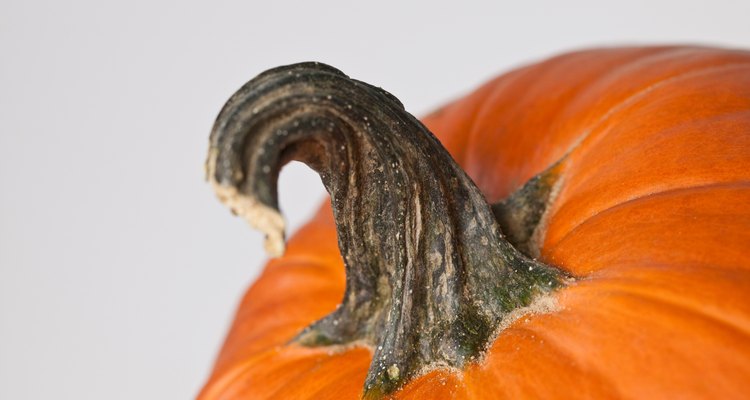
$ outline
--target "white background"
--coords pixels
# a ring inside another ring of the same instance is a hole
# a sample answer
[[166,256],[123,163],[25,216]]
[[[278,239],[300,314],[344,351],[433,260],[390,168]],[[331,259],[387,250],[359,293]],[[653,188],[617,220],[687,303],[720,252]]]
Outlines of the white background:
[[[326,61],[354,77],[383,87],[399,97],[412,112],[418,115],[469,90],[496,73],[560,52],[585,46],[680,42],[750,47],[750,1],[592,1],[495,1],[494,5],[464,2],[445,8],[431,2],[321,2],[248,1],[191,3],[184,1],[1,1],[0,6],[0,399],[192,399],[208,373],[240,295],[258,273],[263,260],[261,237],[219,204],[203,180],[203,164],[209,130],[222,103],[247,80],[266,68],[306,60]],[[324,198],[319,178],[300,164],[285,168],[280,188],[281,206],[294,230]]]

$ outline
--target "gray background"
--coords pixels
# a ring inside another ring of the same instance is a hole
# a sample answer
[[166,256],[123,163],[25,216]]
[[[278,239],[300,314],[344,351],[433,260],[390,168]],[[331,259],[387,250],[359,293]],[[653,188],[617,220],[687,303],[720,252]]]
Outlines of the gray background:
[[[261,237],[219,204],[203,180],[203,161],[212,120],[227,97],[247,80],[268,67],[312,59],[335,65],[350,75],[388,89],[418,115],[469,90],[500,71],[560,52],[585,46],[636,43],[690,42],[750,47],[750,1],[722,1],[573,1],[469,3],[447,7],[431,2],[377,2],[377,6],[355,1],[290,3],[282,1],[247,2],[125,1],[3,1],[0,5],[0,399],[183,399],[193,397],[208,373],[240,295],[258,273],[264,259]],[[324,196],[318,178],[303,166],[292,165],[283,171],[280,189],[281,203],[292,230],[299,226]]]

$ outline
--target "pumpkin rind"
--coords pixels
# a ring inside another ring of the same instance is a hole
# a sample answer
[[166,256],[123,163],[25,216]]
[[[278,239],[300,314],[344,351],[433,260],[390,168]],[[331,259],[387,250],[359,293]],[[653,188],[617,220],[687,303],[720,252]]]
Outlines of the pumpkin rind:
[[[746,295],[750,282],[750,53],[706,48],[665,47],[591,50],[566,55],[506,74],[424,120],[491,201],[498,201],[567,154],[562,187],[546,216],[540,251],[543,259],[582,277],[582,281],[557,293],[561,311],[521,319],[501,333],[481,363],[467,367],[462,373],[436,370],[409,383],[397,397],[512,398],[622,397],[627,398],[735,398],[750,391],[750,306]],[[329,207],[324,206],[315,218],[291,239],[285,256],[272,261],[242,301],[233,326],[200,399],[277,397],[354,398],[359,397],[371,355],[360,347],[338,352],[285,344],[304,327],[336,308],[344,289],[344,275]]]

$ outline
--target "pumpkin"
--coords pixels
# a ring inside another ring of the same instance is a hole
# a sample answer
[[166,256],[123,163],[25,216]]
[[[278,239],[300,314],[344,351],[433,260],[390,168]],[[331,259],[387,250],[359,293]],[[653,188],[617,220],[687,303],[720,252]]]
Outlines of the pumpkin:
[[[740,398],[750,391],[750,52],[700,47],[599,48],[567,54],[504,74],[417,122],[394,97],[381,89],[351,79],[331,67],[310,63],[277,68],[254,78],[230,99],[215,123],[207,165],[209,178],[223,202],[267,234],[267,248],[275,255],[242,300],[227,339],[199,399],[320,398],[342,399],[366,397],[486,399],[519,398]],[[302,160],[319,172],[332,198],[284,247],[283,222],[277,209],[275,181],[282,165],[292,159]]]

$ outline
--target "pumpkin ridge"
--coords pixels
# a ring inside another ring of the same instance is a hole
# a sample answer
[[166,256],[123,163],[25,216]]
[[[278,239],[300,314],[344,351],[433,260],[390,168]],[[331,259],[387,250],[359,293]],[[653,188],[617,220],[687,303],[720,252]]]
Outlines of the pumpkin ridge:
[[[614,115],[628,107],[642,100],[650,93],[663,87],[685,79],[689,79],[699,77],[702,75],[739,68],[745,68],[750,67],[750,63],[744,62],[727,62],[729,63],[699,68],[693,70],[685,71],[677,75],[660,80],[642,89],[612,106],[596,121],[590,126],[583,129],[583,131],[571,146],[565,154],[568,155],[574,153],[578,149],[583,147],[582,142],[589,140],[599,141],[603,139],[610,130],[604,130],[601,135],[594,135],[595,131],[608,122]],[[589,143],[589,149],[592,143]],[[581,155],[578,152],[576,156]]]
[[[319,295],[324,294],[329,295],[333,292],[338,293],[341,291],[336,288],[320,288],[313,291],[308,292],[302,295],[297,295],[288,297],[270,302],[265,302],[261,305],[256,306],[251,308],[248,312],[256,313],[261,312],[265,310],[270,310],[283,304],[294,303],[299,303],[303,299],[307,298],[311,295]],[[312,321],[308,321],[308,325]]]
[[[619,163],[624,155],[636,155],[649,150],[670,141],[674,141],[680,135],[685,135],[685,130],[689,128],[697,129],[703,126],[706,131],[717,128],[714,126],[721,123],[734,123],[736,118],[740,117],[750,122],[750,111],[744,110],[736,110],[732,109],[725,112],[718,112],[703,116],[697,117],[691,121],[682,123],[672,124],[664,128],[656,129],[651,129],[650,137],[652,140],[648,142],[640,142],[621,151],[605,165],[597,169],[597,174],[604,170],[613,171],[620,169]],[[588,177],[581,182],[580,179],[575,186],[567,185],[565,190],[577,190],[580,186],[585,185],[586,181],[592,178]],[[578,152],[576,155],[579,161],[585,154]],[[593,145],[586,153],[596,150]],[[622,131],[618,133],[624,135]]]
[[[512,328],[521,332],[526,332],[531,334],[527,336],[537,339],[542,339],[545,344],[552,347],[552,351],[565,356],[564,358],[572,361],[576,369],[580,370],[588,379],[603,382],[602,386],[608,386],[613,392],[611,398],[621,398],[619,389],[612,378],[611,378],[598,367],[568,348],[565,343],[557,338],[553,335],[547,334],[531,326]],[[559,294],[564,295],[564,288]]]
[[[299,371],[292,375],[288,375],[291,382],[295,381],[300,380],[311,373],[311,370],[315,368],[320,361],[320,359],[323,354],[320,354],[319,356],[309,361],[313,365],[309,368],[303,368],[299,370]],[[268,393],[267,398],[278,398],[278,393],[283,391],[287,385],[283,384],[279,384],[274,390]],[[282,365],[275,366],[277,370],[283,370],[285,365],[281,364]],[[297,362],[297,360],[291,360],[287,363],[290,364]],[[302,359],[307,357],[301,356]]]
[[[601,89],[604,88],[610,89],[623,79],[639,74],[641,69],[653,66],[653,64],[684,56],[691,56],[699,59],[692,62],[696,65],[680,73],[685,73],[708,67],[720,67],[737,61],[729,61],[722,64],[710,64],[712,59],[726,57],[726,52],[704,47],[667,47],[662,51],[643,54],[636,58],[631,59],[627,62],[618,64],[615,68],[602,72],[589,82],[565,103],[550,120],[547,126],[550,133],[560,129],[567,130],[566,123],[570,121],[571,117],[581,112],[579,103],[587,99],[591,99],[594,94],[598,98],[609,91]],[[654,81],[649,81],[648,85],[656,84],[664,80],[678,76],[668,70],[662,71],[663,77]],[[601,121],[594,121],[589,124],[592,130],[597,128],[591,126],[599,123]],[[572,150],[570,147],[563,157],[569,155]],[[614,103],[608,110],[618,105]],[[575,129],[586,130],[585,127]],[[531,158],[537,158],[536,154]],[[636,94],[632,92],[629,96]],[[626,100],[626,97],[619,101]]]
[[[592,368],[602,371],[612,386],[608,387],[607,391],[619,390],[620,393],[629,393],[628,398],[650,398],[654,395],[644,395],[642,385],[650,385],[648,389],[664,394],[664,399],[675,395],[688,398],[706,398],[706,388],[675,387],[668,370],[660,369],[658,364],[654,366],[654,372],[649,371],[650,364],[641,365],[637,376],[629,372],[628,380],[624,381],[618,378],[619,368],[610,368],[613,363],[621,362],[631,369],[632,356],[628,352],[651,354],[657,359],[668,351],[676,351],[675,355],[685,356],[690,354],[684,346],[691,346],[685,336],[690,334],[680,329],[691,326],[693,313],[667,305],[661,307],[662,303],[638,297],[626,292],[610,291],[609,287],[597,285],[598,282],[585,282],[590,284],[570,288],[574,290],[583,289],[585,294],[575,293],[576,301],[585,303],[574,306],[583,308],[593,300],[602,300],[598,308],[591,310],[580,310],[573,312],[572,318],[581,318],[577,323],[611,326],[612,330],[611,335],[620,330],[622,335],[626,335],[633,344],[629,347],[618,350],[613,350],[605,335],[597,331],[592,332],[582,328],[565,328],[558,325],[549,333],[563,333],[555,340],[564,340],[571,341],[577,354],[566,359],[582,357],[590,362]],[[714,335],[717,324],[710,322],[705,325],[698,323],[695,327],[702,326],[701,332],[711,331],[711,335],[697,334],[696,339],[719,340]],[[739,345],[747,340],[745,336],[738,336],[736,332],[727,332],[721,326],[722,338],[734,340],[726,344]],[[709,366],[697,363],[690,366],[699,374],[693,378],[703,383],[701,371],[710,370]],[[669,340],[671,334],[681,339],[680,344],[672,347]],[[713,351],[721,351],[726,355],[732,354],[723,350],[730,346],[715,346]],[[715,354],[724,362],[738,359]],[[659,317],[675,318],[675,322],[665,321]],[[650,311],[657,313],[652,317],[643,317]],[[618,316],[608,325],[607,319],[615,317],[612,313]],[[696,396],[695,390],[702,390],[704,394]],[[705,348],[699,346],[698,357]],[[680,362],[673,362],[674,367],[679,367]],[[648,379],[652,373],[656,379]],[[679,325],[671,325],[679,321]],[[724,375],[718,372],[718,376]]]
[[[311,375],[319,365],[315,365],[314,367],[306,369],[299,371],[299,373],[289,376],[291,382],[305,379],[305,377]],[[287,389],[286,385],[279,385],[276,389],[268,394],[267,398],[281,398],[280,393]]]
[[[744,135],[741,126],[750,123],[750,114],[746,111],[735,111],[742,106],[734,101],[732,106],[726,105],[730,112],[715,112],[713,106],[694,116],[692,123],[667,120],[657,125],[643,127],[626,124],[615,128],[617,133],[612,133],[609,140],[600,143],[572,163],[566,174],[567,182],[551,214],[557,228],[548,232],[547,245],[557,243],[562,235],[594,214],[627,200],[648,194],[689,186],[742,181],[746,178],[741,166],[750,147],[750,136]],[[671,102],[677,107],[687,99]],[[617,144],[618,151],[612,153],[612,143]],[[585,167],[592,164],[597,165],[595,169]]]
[[480,135],[481,132],[477,126],[486,114],[492,112],[491,109],[494,105],[493,99],[499,96],[500,93],[508,87],[513,85],[517,80],[522,78],[524,73],[530,73],[526,68],[522,68],[513,71],[503,76],[499,83],[492,86],[492,90],[483,95],[483,98],[476,110],[467,131],[466,139],[457,159],[461,160],[461,164],[465,167],[465,164],[469,158],[469,152],[472,147],[473,139]]
[[684,313],[690,313],[701,319],[709,322],[715,325],[724,327],[726,331],[729,331],[746,339],[750,338],[750,320],[746,319],[743,321],[733,321],[723,317],[723,313],[707,309],[701,301],[677,292],[672,292],[673,296],[668,296],[660,291],[657,292],[634,286],[631,283],[639,283],[637,280],[618,277],[614,279],[611,278],[606,281],[597,280],[597,283],[603,283],[607,285],[608,292],[614,295],[618,293],[625,294],[635,297],[647,302],[651,302],[655,304],[662,304],[657,308],[663,308],[667,305]]
[[338,379],[332,379],[322,387],[314,391],[306,392],[311,399],[331,399],[340,400],[339,396],[335,391],[341,383],[338,382],[342,381],[346,382],[351,381],[361,380],[361,373],[355,369],[349,370],[342,368],[342,373]]
[[[587,57],[599,50],[583,50],[511,71],[498,80],[492,93],[486,97],[483,107],[478,110],[473,120],[478,121],[492,120],[492,115],[497,114],[498,110],[502,104],[501,100],[508,100],[513,93],[514,84],[522,91],[521,97],[513,97],[513,102],[507,101],[511,105],[501,108],[503,115],[511,114],[514,118],[509,120],[523,119],[525,115],[534,110],[526,110],[517,105],[528,99],[538,100],[540,96],[534,91],[545,85],[539,83],[540,79],[529,82],[514,82],[519,79],[523,79],[527,75],[536,78],[551,77],[557,74],[556,70],[548,71],[544,67],[560,68],[560,63],[569,62],[571,57]],[[484,146],[475,144],[482,138],[486,138],[486,129],[503,130],[507,129],[502,125],[489,127],[473,123],[467,135],[466,145],[462,156],[463,164],[472,178],[481,184],[483,180],[481,164],[473,160],[469,154]],[[621,63],[632,64],[645,57],[670,51],[674,47],[656,47],[654,48],[629,48],[623,49],[635,53],[619,56],[625,58],[625,61],[608,60],[607,63],[616,67]],[[529,178],[545,170],[555,163],[569,154],[570,147],[548,163],[527,175]],[[584,90],[590,83],[587,79],[568,89],[575,92],[573,98],[580,95],[580,90]],[[524,180],[518,181],[514,178],[510,187],[515,188],[511,192],[523,186]],[[593,79],[597,81],[605,74],[601,70]],[[613,57],[618,53],[603,47],[602,52],[611,52]],[[497,201],[496,197],[490,196],[491,201]],[[530,132],[519,132],[520,136]],[[518,173],[512,173],[508,175],[514,176]],[[519,72],[526,74],[518,76]],[[545,126],[552,126],[551,122]],[[503,93],[507,91],[512,93]]]
[[[719,71],[748,67],[750,63],[744,62],[728,62],[723,64],[704,66],[697,67],[659,80],[619,101],[608,109],[595,121],[588,126],[581,129],[582,131],[564,153],[556,160],[551,162],[544,170],[566,158],[581,157],[593,148],[592,144],[603,140],[611,130],[605,128],[599,135],[594,134],[619,112],[640,101],[648,94],[665,86],[684,79],[688,79]],[[619,67],[623,68],[656,55],[664,55],[659,53],[644,55]],[[596,76],[595,81],[606,78],[607,74]],[[575,96],[583,95],[577,92]],[[555,125],[553,120],[549,125]],[[470,135],[470,138],[480,134]],[[585,152],[582,148],[588,148]],[[583,146],[584,142],[588,146]]]
[[[432,129],[430,126],[430,121],[441,121],[453,115],[457,109],[462,113],[467,113],[472,116],[467,118],[468,124],[466,127],[467,132],[471,132],[478,121],[477,115],[495,90],[497,85],[502,85],[516,75],[518,70],[514,70],[503,76],[494,79],[490,82],[484,84],[475,89],[468,98],[463,101],[455,101],[444,106],[426,116],[420,119],[433,132],[450,153],[459,165],[464,166],[468,155],[468,148],[467,144],[470,138],[470,135],[456,137],[456,135],[448,137],[439,129]],[[454,144],[457,139],[459,142]]]
[[[638,196],[596,212],[595,214],[587,217],[563,235],[553,244],[545,243],[544,248],[545,253],[551,254],[558,246],[578,229],[595,220],[619,209],[625,207],[652,199],[664,196],[670,196],[686,192],[726,188],[744,187],[748,186],[750,190],[750,181],[742,180],[741,181],[723,182],[706,184],[702,184],[695,186],[688,186],[672,188],[667,190],[653,192],[645,195]],[[554,214],[549,217],[554,219]]]
[[[253,354],[248,357],[243,359],[238,363],[234,363],[229,367],[221,368],[221,364],[217,364],[217,369],[211,374],[218,378],[212,378],[210,385],[206,385],[198,396],[198,398],[214,397],[221,398],[221,394],[225,393],[239,379],[250,370],[258,365],[262,365],[260,361],[272,358],[276,350],[275,348],[266,349],[259,353]],[[220,358],[219,362],[223,361]]]

